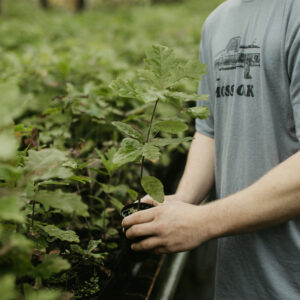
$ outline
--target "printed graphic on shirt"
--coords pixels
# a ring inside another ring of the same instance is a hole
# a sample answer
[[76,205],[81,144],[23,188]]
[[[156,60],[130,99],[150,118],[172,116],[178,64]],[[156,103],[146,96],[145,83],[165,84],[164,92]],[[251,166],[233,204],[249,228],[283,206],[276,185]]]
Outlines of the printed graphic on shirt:
[[[225,49],[224,49],[218,53],[215,59],[215,66],[216,78],[217,82],[220,81],[222,72],[226,72],[240,68],[244,69],[244,79],[251,80],[252,78],[251,74],[251,70],[256,67],[260,67],[260,47],[254,42],[248,45],[241,45],[241,37],[237,36],[230,39]],[[240,96],[254,97],[253,85],[249,84],[250,85],[243,85],[237,86],[233,85],[221,86],[217,87],[216,94],[216,98],[232,96],[236,94]]]
[[241,96],[249,97],[253,98],[255,97],[254,92],[254,87],[252,84],[246,85],[244,84],[242,84],[237,86],[235,85],[228,85],[218,86],[216,89],[216,98],[227,97],[236,95]]
[[244,79],[252,79],[250,73],[251,67],[259,67],[260,65],[260,48],[259,46],[255,44],[255,40],[251,45],[241,45],[241,37],[237,37],[231,38],[225,49],[218,53],[215,60],[215,68],[217,81],[221,80],[220,79],[220,75],[221,71],[225,71],[234,69],[239,68],[244,68]]

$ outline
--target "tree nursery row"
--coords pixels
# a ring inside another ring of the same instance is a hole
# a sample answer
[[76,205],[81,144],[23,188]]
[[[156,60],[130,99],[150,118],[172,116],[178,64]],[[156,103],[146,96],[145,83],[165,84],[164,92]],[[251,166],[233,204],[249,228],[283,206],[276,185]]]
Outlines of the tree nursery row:
[[164,183],[164,172],[172,162],[173,153],[186,153],[193,133],[195,117],[207,117],[208,111],[205,106],[196,106],[196,100],[205,100],[205,96],[196,95],[198,82],[205,71],[205,66],[198,61],[198,51],[203,21],[210,10],[221,1],[206,1],[147,6],[105,7],[76,15],[60,10],[42,10],[37,3],[20,0],[5,2],[5,12],[0,19],[0,257],[0,283],[2,300],[52,300],[83,299],[99,294],[110,277],[115,259],[120,250],[122,237],[120,212],[124,205],[132,203],[147,193],[161,201],[164,193],[160,180]]

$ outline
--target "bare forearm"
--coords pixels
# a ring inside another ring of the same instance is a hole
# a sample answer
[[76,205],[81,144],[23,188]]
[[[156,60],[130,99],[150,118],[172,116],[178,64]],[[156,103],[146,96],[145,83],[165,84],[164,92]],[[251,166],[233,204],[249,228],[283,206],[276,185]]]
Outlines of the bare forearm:
[[[201,206],[197,206],[177,201],[168,201],[151,209],[135,213],[123,220],[123,226],[129,228],[126,233],[127,237],[133,239],[144,235],[149,237],[138,243],[132,243],[132,249],[137,251],[154,249],[158,253],[185,251],[195,247],[210,239],[223,236],[250,232],[272,226],[284,222],[300,215],[300,178],[299,174],[300,164],[300,151],[272,170],[251,186],[226,198]],[[202,193],[204,189],[194,187],[189,189],[188,178],[192,179],[193,170],[197,175],[197,169],[191,168],[185,176],[181,191],[192,192],[195,198],[198,198],[197,192]]]
[[208,137],[197,132],[196,132],[192,143],[190,148],[186,165],[184,173],[177,189],[176,194],[180,200],[187,203],[196,204],[202,201],[207,194],[210,190],[214,182],[214,139]]
[[206,224],[210,224],[208,229],[210,238],[220,236],[250,232],[272,226],[289,220],[300,215],[300,178],[299,174],[300,164],[300,151],[272,170],[251,186],[237,193],[215,202],[206,205],[202,207],[204,210],[198,212],[202,215],[206,217]]

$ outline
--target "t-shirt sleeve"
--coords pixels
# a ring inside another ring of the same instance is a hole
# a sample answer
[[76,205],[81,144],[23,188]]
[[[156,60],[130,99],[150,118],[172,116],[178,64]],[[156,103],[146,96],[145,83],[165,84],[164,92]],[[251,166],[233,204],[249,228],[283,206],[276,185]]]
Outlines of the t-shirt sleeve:
[[290,81],[290,96],[293,113],[293,117],[295,124],[296,135],[300,143],[300,20],[297,14],[298,14],[300,7],[299,2],[295,4],[297,5],[297,10],[294,9],[291,15],[288,31],[286,46],[287,60],[287,68]]
[[201,100],[197,102],[197,106],[206,105],[210,111],[210,115],[208,119],[201,119],[197,118],[195,121],[195,127],[197,131],[207,136],[214,138],[214,129],[213,106],[212,104],[214,101],[213,97],[214,95],[210,86],[211,69],[209,64],[209,60],[205,52],[205,47],[207,50],[207,45],[205,39],[205,34],[203,29],[202,33],[202,37],[200,47],[200,61],[207,65],[207,71],[200,82],[198,88],[198,94],[208,94],[210,98],[208,101]]

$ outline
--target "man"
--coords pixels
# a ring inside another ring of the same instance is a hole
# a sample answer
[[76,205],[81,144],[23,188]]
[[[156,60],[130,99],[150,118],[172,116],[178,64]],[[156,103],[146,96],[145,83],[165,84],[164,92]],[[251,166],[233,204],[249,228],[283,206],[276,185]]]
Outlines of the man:
[[[140,236],[150,236],[141,242],[132,244],[132,249],[137,251],[153,249],[158,253],[164,253],[189,250],[210,239],[219,237],[215,292],[215,300],[257,300],[261,299],[290,300],[300,299],[300,107],[300,0],[229,0],[217,8],[209,17],[204,25],[200,52],[201,60],[207,64],[207,74],[200,85],[200,92],[211,94],[210,107],[212,116],[207,120],[197,120],[195,138],[191,145],[184,174],[175,195],[166,196],[164,203],[146,211],[136,213],[123,220],[123,226],[128,228],[127,237],[131,239]],[[195,206],[205,197],[215,181],[218,201],[200,206]]]

